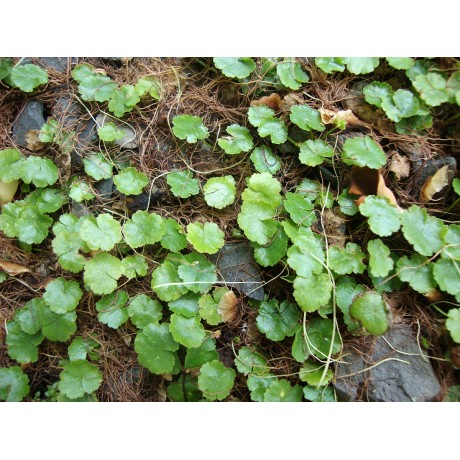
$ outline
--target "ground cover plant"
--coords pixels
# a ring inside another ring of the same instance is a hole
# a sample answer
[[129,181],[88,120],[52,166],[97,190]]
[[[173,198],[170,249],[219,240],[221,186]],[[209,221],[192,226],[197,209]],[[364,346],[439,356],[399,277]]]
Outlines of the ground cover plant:
[[[455,176],[459,134],[460,64],[454,58],[213,58],[60,58],[0,58],[0,376],[0,401],[182,401],[329,402],[343,399],[337,383],[351,376],[339,371],[353,351],[366,357],[377,339],[403,324],[411,326],[417,346],[417,354],[430,364],[440,386],[432,400],[459,400],[460,334],[460,179]],[[403,361],[404,352],[393,347],[394,353],[367,367]],[[357,400],[369,400],[370,389],[362,382]]]

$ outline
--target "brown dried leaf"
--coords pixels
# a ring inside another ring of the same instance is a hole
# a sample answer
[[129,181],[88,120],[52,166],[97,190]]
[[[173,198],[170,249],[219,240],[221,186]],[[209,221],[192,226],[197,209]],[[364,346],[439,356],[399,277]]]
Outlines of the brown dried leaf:
[[27,148],[30,150],[35,152],[40,150],[43,149],[44,145],[39,139],[39,130],[29,130],[26,134],[26,140]]
[[19,181],[15,180],[17,181],[7,182],[0,181],[0,207],[4,207],[2,206],[12,201],[17,190],[19,183]]
[[297,93],[288,93],[283,99],[280,107],[283,112],[289,112],[292,106],[295,105],[301,105],[305,102],[302,96]]
[[441,191],[450,184],[451,177],[449,165],[445,165],[438,170],[433,176],[429,178],[421,188],[420,199],[423,202],[429,201],[433,199],[434,195]]
[[265,96],[257,100],[255,100],[251,102],[251,106],[254,106],[265,105],[272,109],[272,110],[279,111],[280,109],[281,102],[282,102],[280,97],[278,93],[273,93],[268,96]]
[[320,108],[319,111],[321,119],[324,124],[335,124],[341,121],[345,121],[348,125],[361,125],[363,124],[353,113],[351,109],[345,110],[335,111],[327,109]]
[[410,173],[410,163],[407,157],[403,157],[396,152],[391,158],[389,165],[389,170],[395,174],[397,180],[400,180],[402,178],[408,177]]
[[27,273],[31,271],[27,268],[21,265],[6,261],[0,261],[0,269],[1,269],[6,272],[10,275],[14,276],[23,273]]
[[238,312],[238,306],[239,300],[231,289],[224,294],[222,296],[219,302],[217,309],[222,318],[224,322],[229,322],[233,320],[236,316]]

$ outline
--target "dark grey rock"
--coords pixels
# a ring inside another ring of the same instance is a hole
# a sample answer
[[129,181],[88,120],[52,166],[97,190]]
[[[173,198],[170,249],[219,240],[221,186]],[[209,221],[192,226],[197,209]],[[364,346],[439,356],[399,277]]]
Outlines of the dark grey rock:
[[83,114],[83,110],[78,103],[74,102],[71,97],[66,95],[57,99],[51,111],[52,116],[59,124],[65,128],[74,128],[78,123]]
[[98,139],[97,134],[97,125],[93,119],[90,119],[80,124],[75,131],[77,132],[76,137],[75,148],[71,155],[72,166],[75,168],[80,168],[83,164],[82,160],[83,154],[85,150],[90,144],[94,142]]
[[32,99],[27,101],[27,102],[19,116],[13,124],[12,130],[13,132],[13,141],[20,146],[26,147],[27,145],[26,137],[28,132],[32,130],[40,130],[45,123],[45,120],[43,114],[44,108],[44,104],[36,100]]
[[88,215],[92,214],[91,213],[87,206],[83,203],[79,203],[75,201],[72,200],[71,207],[71,211],[75,216],[80,217]]
[[264,291],[262,286],[263,282],[260,275],[260,270],[253,257],[253,249],[249,243],[244,242],[240,243],[230,243],[225,245],[217,254],[210,257],[210,258],[216,266],[218,272],[227,285],[236,289],[241,292],[245,293],[249,297],[258,300],[263,300],[264,296]]
[[166,197],[166,191],[158,189],[154,187],[151,193],[143,192],[138,195],[126,196],[126,205],[129,210],[134,212],[140,210],[146,210],[151,207],[157,204],[162,198]]
[[59,72],[67,72],[69,65],[69,60],[71,64],[77,63],[76,58],[60,57],[38,57],[33,59],[33,61],[29,58],[24,58],[20,64],[26,65],[24,64],[30,64],[34,63],[39,66],[46,69],[51,69],[55,70]]
[[432,177],[438,170],[445,166],[448,166],[448,174],[450,181],[455,177],[457,169],[457,162],[455,158],[448,156],[446,157],[429,160],[417,171],[415,173],[417,177],[416,183],[418,187],[422,187],[428,179]]
[[[430,363],[421,356],[414,334],[409,325],[398,325],[391,328],[383,337],[369,338],[374,341],[371,351],[364,356],[348,349],[343,350],[345,355],[343,359],[347,364],[339,363],[336,368],[334,388],[340,401],[354,401],[359,400],[381,402],[425,402],[438,400],[441,394],[441,388]],[[396,358],[405,362],[392,360],[383,362],[368,370],[363,371],[387,358]],[[397,350],[411,355],[399,353],[390,347],[384,338]],[[345,377],[351,374],[355,375]]]
[[105,200],[110,200],[112,197],[113,192],[115,189],[113,179],[112,177],[107,179],[103,179],[99,181],[94,184],[94,187],[97,192],[100,199]]

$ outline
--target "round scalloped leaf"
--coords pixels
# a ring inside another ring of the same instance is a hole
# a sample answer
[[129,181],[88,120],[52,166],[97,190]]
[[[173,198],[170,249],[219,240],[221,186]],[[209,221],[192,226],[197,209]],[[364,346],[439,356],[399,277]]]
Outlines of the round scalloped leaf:
[[163,374],[172,372],[176,362],[176,355],[174,352],[179,349],[179,344],[174,340],[172,335],[169,330],[169,323],[163,323],[161,324],[149,324],[143,330],[138,332],[134,342],[134,346],[140,364],[145,367],[151,372],[155,374]]
[[172,130],[174,135],[180,139],[186,139],[188,143],[196,143],[198,139],[206,139],[209,135],[208,129],[204,126],[201,118],[197,116],[187,115],[177,115],[172,119],[173,126]]
[[105,253],[100,253],[95,255],[92,259],[86,262],[84,270],[84,279],[85,285],[89,287],[95,295],[111,294],[117,287],[117,280],[123,275],[123,268],[120,260],[112,255]]
[[256,66],[254,61],[250,58],[244,57],[214,57],[213,61],[216,68],[220,69],[224,75],[231,78],[235,78],[242,79],[247,77],[254,71]]
[[354,279],[344,275],[336,284],[336,293],[335,291],[337,305],[342,312],[344,321],[349,331],[353,331],[359,328],[359,324],[350,317],[349,309],[355,298],[365,292],[364,286],[356,283]]
[[341,157],[343,162],[348,165],[354,165],[362,167],[366,166],[372,169],[378,169],[384,166],[387,161],[386,155],[379,145],[368,136],[363,137],[347,138],[343,145],[343,151]]
[[287,141],[288,134],[287,128],[282,120],[275,118],[266,119],[262,120],[258,128],[258,132],[261,137],[265,137],[270,136],[270,139],[273,144],[281,144]]
[[342,347],[341,339],[336,330],[333,341],[332,343],[332,339],[334,328],[334,323],[331,319],[325,318],[313,318],[306,324],[306,333],[308,338],[306,341],[307,350],[308,354],[316,357],[320,360],[326,359],[329,355],[333,356],[341,351]]
[[292,220],[297,224],[305,226],[309,226],[316,221],[316,216],[314,210],[314,204],[307,199],[303,196],[297,193],[287,192],[284,199],[283,204],[284,208],[289,214]]
[[395,122],[399,122],[402,119],[411,117],[417,114],[419,109],[419,100],[410,91],[399,89],[391,96],[383,98],[381,102],[381,107],[384,111],[389,119]]
[[167,249],[172,252],[179,252],[187,247],[187,240],[181,224],[174,219],[170,218],[163,219],[165,231],[164,235],[161,239],[160,243],[163,248]]
[[79,83],[80,83],[87,77],[92,75],[94,71],[94,67],[87,63],[83,63],[75,66],[72,72],[72,78]]
[[15,321],[12,321],[7,324],[8,333],[5,339],[5,342],[8,348],[8,356],[13,359],[22,364],[25,364],[38,361],[38,346],[43,341],[44,337],[42,333],[38,332],[34,334],[29,334],[23,331],[19,323]]
[[199,303],[200,295],[196,293],[192,292],[188,292],[182,296],[178,299],[173,301],[168,302],[168,307],[172,312],[180,314],[187,317],[192,317],[198,314],[199,308]]
[[325,130],[325,126],[321,123],[321,117],[319,111],[310,107],[307,105],[293,105],[290,110],[291,112],[290,116],[290,120],[301,129],[305,131],[309,131],[313,130],[321,132]]
[[383,277],[387,276],[389,272],[393,269],[394,264],[393,260],[390,256],[390,249],[379,239],[378,239],[368,241],[367,249],[369,254],[369,270],[371,275],[375,277]]
[[450,258],[457,260],[460,260],[460,225],[454,224],[449,224],[447,230],[443,236],[443,239],[446,244],[446,246],[441,253],[441,257]]
[[112,177],[113,171],[113,167],[104,157],[102,153],[98,152],[94,152],[83,159],[84,168],[86,173],[93,178],[98,181],[103,179],[107,179]]
[[80,93],[82,99],[86,101],[91,101],[104,102],[109,100],[118,86],[116,82],[110,79],[110,77],[92,71],[88,73],[87,68],[85,70],[79,69],[78,76],[80,79],[80,83],[78,86],[78,90]]
[[277,64],[277,74],[280,79],[281,83],[288,88],[293,90],[297,90],[301,88],[302,84],[308,82],[310,78],[308,74],[303,70],[300,63],[296,61],[285,61]]
[[274,110],[270,109],[268,106],[262,105],[255,106],[251,106],[248,111],[248,120],[254,127],[258,127],[262,124],[265,119],[273,119],[275,114]]
[[[447,231],[447,227],[440,219],[430,216],[424,208],[414,205],[404,211],[401,215],[402,232],[407,241],[412,244],[415,250],[422,255],[430,257],[444,246],[443,238]],[[379,235],[383,237],[388,235]]]
[[61,128],[59,124],[56,120],[52,118],[48,118],[47,122],[40,128],[39,135],[39,141],[46,143],[52,143],[55,137],[59,132]]
[[292,386],[288,381],[284,379],[280,379],[271,382],[264,394],[264,402],[301,402],[303,394],[302,389],[299,385]]
[[256,322],[258,330],[267,336],[267,338],[273,341],[281,341],[287,336],[291,336],[295,334],[297,325],[300,318],[300,312],[296,305],[287,301],[283,301],[280,305],[276,299],[273,299],[269,301],[263,301],[260,305]]
[[119,128],[115,123],[111,122],[107,122],[102,126],[97,129],[98,135],[101,140],[105,142],[113,142],[124,138],[126,134],[124,130]]
[[153,323],[158,323],[162,319],[163,313],[163,308],[160,302],[151,298],[145,294],[139,294],[132,299],[129,304],[127,310],[132,323],[138,328],[140,329],[144,328]]
[[18,365],[9,367],[0,368],[0,401],[13,402],[20,402],[27,396],[30,390],[29,383],[29,378]]
[[39,212],[44,214],[48,213],[52,213],[60,209],[63,204],[67,202],[66,197],[64,193],[57,189],[47,188],[36,190],[28,195],[26,199],[28,202],[33,203],[37,206]]
[[60,380],[58,384],[59,391],[69,398],[73,399],[81,397],[87,394],[91,394],[99,388],[102,382],[102,374],[96,365],[92,364],[85,360],[75,360],[67,363],[64,367],[60,375]]
[[180,277],[185,284],[185,287],[189,290],[196,293],[203,293],[210,289],[211,285],[217,281],[217,274],[215,265],[208,261],[202,254],[195,253],[191,253],[183,256],[181,264],[178,268],[178,273]]
[[200,192],[199,183],[197,179],[193,178],[193,173],[187,169],[183,171],[173,171],[168,174],[166,178],[166,183],[170,186],[172,194],[177,197],[182,198],[187,198]]
[[264,396],[265,392],[268,388],[276,379],[273,375],[269,374],[263,377],[250,374],[247,379],[247,386],[251,393],[251,400],[257,402],[264,402]]
[[357,244],[349,242],[343,249],[336,246],[331,246],[329,249],[329,266],[335,273],[343,275],[352,273],[359,274],[363,273],[365,269],[365,266],[363,262],[365,255]]
[[167,392],[168,397],[174,402],[200,402],[202,399],[202,394],[198,387],[197,382],[197,378],[188,374],[183,373],[180,378],[179,381],[173,382],[168,385]]
[[236,367],[239,372],[245,375],[252,374],[263,376],[269,373],[270,369],[267,365],[266,359],[259,353],[244,345],[238,352],[237,356],[234,361]]
[[375,81],[368,85],[363,88],[363,93],[365,97],[366,102],[379,108],[381,108],[382,101],[387,98],[391,98],[393,94],[393,89],[388,83]]
[[236,373],[233,369],[227,367],[219,361],[216,360],[203,364],[200,369],[200,374],[198,377],[198,386],[206,399],[212,401],[225,399],[230,393],[235,381]]
[[359,205],[359,209],[360,213],[368,218],[368,223],[371,230],[374,234],[382,237],[389,236],[400,229],[401,223],[401,214],[397,207],[390,202],[387,197],[369,195],[365,199],[363,203]]
[[108,109],[118,118],[122,117],[125,113],[130,112],[133,108],[140,100],[140,98],[134,86],[130,85],[122,85],[119,89],[114,91],[108,105]]
[[413,86],[418,90],[423,101],[428,105],[432,107],[438,106],[448,101],[449,97],[447,90],[447,80],[441,75],[434,72],[430,72],[425,75],[418,75],[413,82]]
[[206,336],[206,333],[202,324],[200,316],[196,315],[192,317],[187,317],[173,312],[170,319],[170,331],[175,341],[188,348],[195,348],[200,346]]
[[316,57],[315,62],[316,66],[326,73],[330,74],[336,71],[341,72],[345,70],[344,58],[338,57]]
[[152,273],[151,288],[161,300],[168,302],[178,299],[188,291],[178,274],[177,270],[178,270],[177,266],[166,260],[157,268]]
[[38,333],[41,329],[43,325],[40,321],[40,319],[38,315],[39,309],[46,305],[42,298],[37,297],[32,299],[25,303],[23,307],[15,310],[15,316],[14,314],[15,323],[19,325],[23,331],[27,333],[32,335]]
[[122,170],[119,174],[114,176],[114,182],[120,192],[126,195],[138,195],[142,193],[142,189],[148,184],[148,177],[144,173],[140,172],[134,167],[129,167]]
[[0,180],[6,182],[11,182],[15,180],[19,180],[21,177],[21,165],[23,161],[25,161],[18,149],[9,148],[9,149],[0,150]]
[[79,203],[85,200],[91,200],[96,196],[92,192],[91,187],[85,182],[76,180],[72,183],[70,189],[69,193],[69,197],[73,200]]
[[300,276],[296,277],[293,284],[294,290],[293,294],[295,299],[302,311],[309,312],[313,312],[319,309],[319,308],[327,306],[331,298],[333,286],[328,274],[324,273],[317,275],[312,275],[307,278]]
[[206,222],[203,224],[200,222],[196,222],[187,225],[187,241],[193,246],[195,250],[201,253],[205,253],[214,254],[225,245],[224,237],[224,232],[222,232],[216,223],[210,222]]
[[326,158],[332,158],[334,155],[334,151],[332,147],[328,144],[321,140],[308,140],[300,144],[299,160],[302,163],[309,166],[316,166],[322,164]]
[[162,86],[160,81],[154,77],[149,75],[140,78],[137,82],[134,88],[137,95],[141,98],[147,94],[149,94],[153,99],[158,100],[161,98]]
[[452,295],[457,296],[460,292],[460,276],[459,265],[456,261],[449,259],[441,258],[434,263],[433,272],[434,277],[438,284],[441,289],[442,290]]
[[359,210],[358,206],[356,205],[355,201],[358,197],[355,195],[349,193],[349,188],[345,188],[342,192],[337,198],[337,201],[339,205],[341,212],[346,215],[350,216],[354,216]]
[[305,382],[309,385],[317,387],[321,382],[321,386],[325,386],[332,380],[333,374],[332,369],[328,369],[324,378],[322,378],[324,365],[320,363],[314,362],[309,360],[309,361],[304,362],[302,367],[299,372],[299,379],[303,382]]
[[161,216],[145,211],[136,211],[132,216],[123,226],[123,233],[127,244],[134,248],[136,248],[150,244],[155,244],[161,240],[165,233],[165,225]]
[[237,124],[231,124],[226,130],[231,136],[218,139],[218,144],[227,154],[232,155],[238,154],[242,152],[249,152],[253,147],[253,142],[252,137],[248,128],[241,126]]
[[266,245],[275,234],[279,226],[277,221],[273,219],[275,212],[273,206],[262,202],[261,203],[243,202],[240,212],[237,219],[239,227],[243,230],[246,237],[251,241],[261,245]]
[[206,321],[208,325],[214,326],[219,324],[223,322],[223,318],[218,309],[220,300],[225,292],[229,292],[225,287],[215,288],[213,295],[209,294],[205,294],[200,297],[198,303],[199,309],[199,313],[200,317]]
[[288,249],[287,253],[288,257],[287,262],[289,266],[295,270],[298,275],[308,277],[313,273],[318,274],[322,272],[325,259],[322,241],[309,229],[306,231],[299,235],[293,240],[294,244]]
[[0,80],[4,79],[8,76],[10,72],[13,67],[13,62],[11,58],[0,58]]
[[351,316],[358,320],[369,333],[376,336],[383,335],[387,330],[389,326],[389,322],[388,307],[380,294],[373,292],[366,292],[355,300],[350,307],[350,312]]
[[52,185],[57,181],[59,176],[57,167],[53,161],[48,158],[43,158],[34,156],[30,156],[21,163],[21,179],[28,184],[32,183],[37,187],[45,187],[48,185]]
[[63,278],[57,278],[49,283],[46,287],[45,293],[43,295],[43,299],[50,308],[50,310],[58,314],[63,314],[69,311],[75,310],[78,305],[83,294],[78,283],[72,280],[66,280]]
[[230,175],[227,176],[210,178],[203,187],[205,201],[208,205],[217,209],[222,209],[235,201],[236,190],[235,183],[235,179]]
[[277,173],[281,168],[281,161],[278,155],[272,153],[271,149],[266,146],[261,146],[254,149],[250,156],[250,160],[252,161],[257,172],[261,173],[266,172],[273,174]]
[[386,59],[389,65],[394,68],[400,70],[405,70],[409,69],[413,66],[415,62],[413,58],[409,57],[387,57]]
[[117,221],[109,214],[101,214],[96,218],[89,216],[82,223],[79,233],[80,236],[85,242],[91,250],[97,250],[101,249],[105,251],[109,251],[114,248],[116,243],[119,243],[122,239],[121,227],[118,221]]
[[208,337],[202,342],[200,346],[196,348],[192,348],[188,349],[185,357],[184,366],[186,369],[199,368],[204,364],[211,361],[218,360],[219,355],[216,350],[216,342],[214,338]]
[[66,342],[77,330],[76,322],[77,316],[75,311],[70,311],[63,314],[57,314],[51,311],[47,305],[43,301],[43,304],[39,304],[38,313],[39,323],[43,325],[41,330],[45,338],[52,341]]
[[398,134],[408,134],[413,135],[432,127],[433,119],[432,115],[419,115],[404,119],[403,119],[396,123],[395,127]]
[[349,72],[356,75],[361,74],[371,73],[379,64],[379,57],[347,57],[342,59],[346,65]]
[[265,245],[260,245],[256,243],[250,243],[254,249],[254,257],[258,264],[264,267],[274,266],[286,255],[289,239],[282,227],[279,227],[272,239]]
[[449,310],[445,325],[451,336],[454,342],[460,343],[460,307],[455,309],[451,309]]
[[429,262],[427,258],[415,253],[409,258],[406,256],[401,257],[396,264],[398,277],[404,282],[408,282],[412,289],[420,293],[425,294],[435,289],[437,285],[433,275],[433,265]]
[[274,209],[280,204],[281,200],[280,192],[281,190],[281,185],[279,181],[268,173],[264,172],[265,173],[255,173],[248,179],[248,187],[242,192],[243,205],[252,202],[256,204],[262,203],[269,205]]
[[26,64],[12,67],[7,78],[8,83],[20,89],[25,92],[32,92],[35,88],[48,82],[48,76],[47,71],[36,65],[32,64]]
[[294,334],[294,339],[292,344],[291,351],[292,356],[297,362],[302,363],[308,358],[309,354],[307,351],[303,328],[299,328],[295,335]]
[[94,351],[94,349],[100,347],[100,344],[90,336],[85,339],[81,336],[74,338],[68,348],[68,353],[70,361],[85,360],[89,353],[91,359],[98,359],[99,355],[98,351]]
[[124,290],[118,290],[103,297],[96,303],[95,307],[98,312],[98,320],[102,323],[113,329],[117,329],[129,319],[128,310],[125,306],[128,300],[128,293]]
[[335,398],[334,388],[331,386],[323,387],[321,388],[311,387],[307,385],[303,387],[303,394],[305,399],[312,402],[336,402],[336,396]]
[[129,279],[134,278],[138,276],[145,276],[148,270],[148,266],[147,262],[144,257],[138,254],[134,254],[126,257],[121,261],[123,270],[123,275]]

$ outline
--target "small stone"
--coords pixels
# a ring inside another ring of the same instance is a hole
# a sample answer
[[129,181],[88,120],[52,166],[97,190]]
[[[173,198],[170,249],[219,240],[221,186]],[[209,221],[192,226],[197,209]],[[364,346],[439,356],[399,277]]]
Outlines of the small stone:
[[83,203],[79,203],[75,201],[72,200],[71,207],[71,213],[75,215],[76,217],[80,217],[84,216],[92,214],[91,213],[87,206]]
[[134,212],[140,210],[146,210],[151,207],[156,205],[162,198],[166,196],[166,191],[158,189],[154,187],[152,193],[143,192],[139,195],[126,196],[126,205],[129,210]]
[[69,68],[69,58],[72,65],[73,64],[77,63],[76,58],[58,57],[38,57],[33,59],[33,63],[31,58],[25,58],[21,61],[21,65],[30,64],[40,65],[39,66],[45,69],[52,69],[58,72],[67,72]]
[[82,155],[85,150],[90,144],[94,142],[98,139],[97,134],[97,125],[93,119],[89,119],[89,120],[82,123],[77,127],[76,142],[74,151],[71,153],[72,163],[73,168],[79,168],[83,165],[82,159]]
[[73,128],[77,124],[83,113],[83,111],[78,103],[74,102],[71,97],[65,95],[56,100],[56,101],[52,108],[51,113],[52,117],[64,128]]
[[[422,357],[415,337],[409,325],[402,324],[391,328],[384,336],[376,338],[369,337],[373,342],[373,349],[365,355],[359,354],[349,349],[345,349],[343,361],[347,363],[339,363],[336,368],[334,387],[339,399],[343,401],[357,401],[355,400],[382,402],[426,402],[438,400],[441,394],[441,388],[430,363]],[[381,362],[388,358],[396,358],[401,361],[391,360]],[[394,350],[403,352],[409,354],[401,354]],[[364,371],[374,365],[371,369]],[[391,348],[388,343],[395,349]]]
[[27,147],[27,134],[32,130],[40,130],[45,123],[45,120],[43,114],[44,108],[44,104],[36,100],[32,99],[27,101],[26,105],[14,123],[12,128],[13,134],[13,141],[20,146]]
[[103,179],[95,183],[94,182],[94,187],[97,192],[98,197],[102,200],[110,200],[112,197],[113,192],[115,188],[112,176],[111,178],[105,179]]

